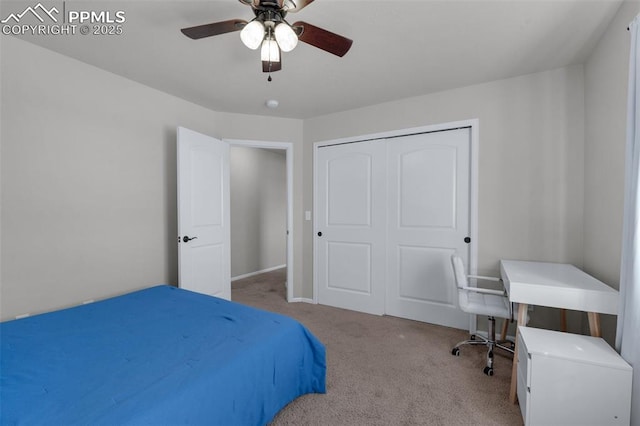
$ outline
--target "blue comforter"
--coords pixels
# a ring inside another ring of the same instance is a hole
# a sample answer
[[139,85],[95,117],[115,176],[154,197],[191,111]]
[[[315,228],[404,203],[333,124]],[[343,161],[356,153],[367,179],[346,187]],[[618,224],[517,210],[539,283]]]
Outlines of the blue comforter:
[[325,347],[302,325],[293,319],[224,300],[168,286],[158,286],[95,303],[0,324],[0,424],[95,425],[171,425],[194,424],[221,425],[255,425],[268,423],[276,413],[296,397],[310,392],[325,393]]

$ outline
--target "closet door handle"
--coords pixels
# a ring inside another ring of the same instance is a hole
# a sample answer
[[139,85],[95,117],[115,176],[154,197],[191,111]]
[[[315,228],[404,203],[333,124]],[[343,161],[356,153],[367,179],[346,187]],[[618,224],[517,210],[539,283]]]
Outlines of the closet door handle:
[[199,237],[191,237],[191,238],[187,236],[184,236],[183,238],[183,242],[186,243],[190,241],[191,240],[197,239]]
[[318,232],[317,234],[319,238],[320,237],[322,236],[322,232]]

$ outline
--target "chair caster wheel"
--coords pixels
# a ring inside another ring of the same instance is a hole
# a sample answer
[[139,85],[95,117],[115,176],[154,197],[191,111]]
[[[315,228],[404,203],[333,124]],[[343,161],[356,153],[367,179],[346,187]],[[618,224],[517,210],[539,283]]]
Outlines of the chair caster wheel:
[[493,368],[489,367],[485,367],[483,371],[487,376],[493,376],[494,374]]
[[460,355],[460,351],[458,347],[452,349],[451,354],[454,356],[458,356]]

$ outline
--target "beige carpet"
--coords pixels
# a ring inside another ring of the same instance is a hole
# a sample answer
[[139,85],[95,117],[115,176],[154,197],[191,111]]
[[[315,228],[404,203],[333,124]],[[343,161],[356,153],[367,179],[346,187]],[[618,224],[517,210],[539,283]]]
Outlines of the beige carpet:
[[327,393],[305,395],[295,400],[281,411],[273,421],[273,425],[518,425],[523,424],[518,405],[508,403],[508,393],[511,368],[510,356],[496,354],[493,378],[483,374],[485,351],[477,347],[462,348],[460,357],[452,356],[450,352],[455,343],[468,337],[464,331],[386,316],[381,317],[324,306],[305,303],[287,303],[285,297],[285,269],[233,282],[232,299],[238,302],[290,316],[305,324],[327,347]]

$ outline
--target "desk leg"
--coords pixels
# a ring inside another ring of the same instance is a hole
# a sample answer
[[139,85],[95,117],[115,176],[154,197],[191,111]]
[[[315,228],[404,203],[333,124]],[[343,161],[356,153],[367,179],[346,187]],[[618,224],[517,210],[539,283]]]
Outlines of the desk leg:
[[591,336],[597,337],[601,337],[601,333],[600,318],[598,313],[592,312],[588,312],[588,317],[589,325]]
[[567,316],[566,309],[561,309],[560,312],[561,324],[560,331],[565,332],[567,331]]
[[512,369],[511,384],[510,388],[509,399],[511,403],[515,404],[517,397],[517,372],[518,350],[518,336],[519,332],[518,327],[520,325],[526,325],[526,321],[528,305],[520,302],[518,311],[516,329],[516,338]]
[[504,341],[507,339],[507,335],[508,331],[509,321],[508,319],[504,319],[503,322],[501,334],[500,338],[503,342]]

